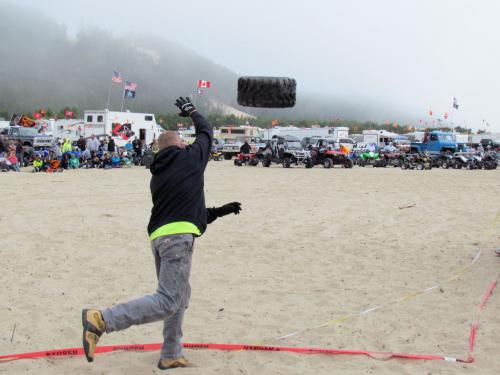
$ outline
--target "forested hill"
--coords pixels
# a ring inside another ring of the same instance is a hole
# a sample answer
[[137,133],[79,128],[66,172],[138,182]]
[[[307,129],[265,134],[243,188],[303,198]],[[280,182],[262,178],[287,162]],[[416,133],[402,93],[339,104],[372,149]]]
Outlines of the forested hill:
[[[63,108],[94,109],[105,108],[111,86],[111,109],[119,110],[124,85],[111,84],[112,70],[118,70],[126,80],[138,83],[136,99],[126,100],[126,107],[133,111],[164,113],[174,112],[173,100],[179,95],[194,95],[198,78],[212,81],[212,88],[198,97],[198,104],[203,108],[211,100],[231,106],[248,113],[268,118],[323,119],[340,118],[366,120],[377,120],[374,114],[381,120],[381,108],[373,103],[347,102],[339,97],[327,99],[298,92],[297,106],[293,109],[279,110],[252,109],[239,107],[236,102],[237,74],[178,44],[163,38],[141,34],[141,30],[127,36],[116,36],[100,29],[83,29],[74,38],[67,35],[63,20],[58,20],[9,3],[0,3],[0,112],[9,113],[23,111],[30,112],[42,107],[48,107],[57,112]],[[217,111],[216,107],[211,106],[210,111]]]

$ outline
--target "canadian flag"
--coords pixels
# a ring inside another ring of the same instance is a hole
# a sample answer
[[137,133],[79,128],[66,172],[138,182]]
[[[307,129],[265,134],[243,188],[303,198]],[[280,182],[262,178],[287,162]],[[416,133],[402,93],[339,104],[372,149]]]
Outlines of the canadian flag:
[[196,87],[201,88],[210,88],[211,86],[211,81],[199,80],[198,81],[198,86]]

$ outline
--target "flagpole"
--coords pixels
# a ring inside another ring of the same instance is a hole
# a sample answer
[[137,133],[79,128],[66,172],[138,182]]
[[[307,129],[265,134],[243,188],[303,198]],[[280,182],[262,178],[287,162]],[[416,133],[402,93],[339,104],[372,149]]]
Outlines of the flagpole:
[[122,92],[122,97],[121,110],[119,111],[123,112],[124,101],[125,97],[125,91],[126,81],[124,84],[123,94]]
[[193,103],[196,107],[197,98],[198,94],[198,82],[197,80],[195,86],[196,88],[193,95],[194,95],[193,102]]
[[109,85],[108,90],[107,103],[106,107],[107,107],[106,109],[110,110],[110,97],[111,89],[113,81],[111,81],[111,83]]

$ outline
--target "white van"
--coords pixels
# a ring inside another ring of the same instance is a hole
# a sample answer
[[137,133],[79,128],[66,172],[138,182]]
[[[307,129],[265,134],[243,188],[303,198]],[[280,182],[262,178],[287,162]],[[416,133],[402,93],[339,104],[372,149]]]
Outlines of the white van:
[[97,137],[112,136],[118,146],[122,146],[135,139],[140,139],[143,144],[150,145],[164,131],[162,127],[156,123],[154,114],[146,113],[120,112],[111,111],[107,110],[88,110],[84,112],[84,121],[83,136],[87,138],[93,135]]

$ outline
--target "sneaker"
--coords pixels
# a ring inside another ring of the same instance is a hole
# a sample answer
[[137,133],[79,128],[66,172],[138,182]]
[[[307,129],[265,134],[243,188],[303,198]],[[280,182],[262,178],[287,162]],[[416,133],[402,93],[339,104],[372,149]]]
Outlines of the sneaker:
[[88,362],[93,362],[95,353],[95,350],[100,337],[105,331],[105,323],[102,314],[99,310],[85,309],[82,312],[83,336],[83,346],[86,358]]
[[158,367],[160,370],[164,370],[176,368],[183,368],[188,367],[188,362],[186,358],[182,357],[175,359],[161,359],[158,363]]

